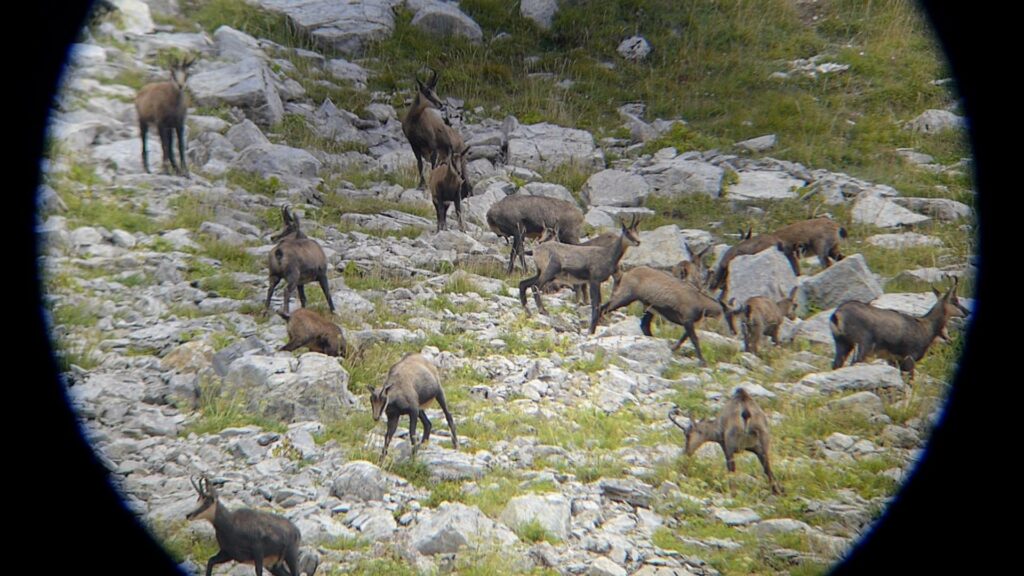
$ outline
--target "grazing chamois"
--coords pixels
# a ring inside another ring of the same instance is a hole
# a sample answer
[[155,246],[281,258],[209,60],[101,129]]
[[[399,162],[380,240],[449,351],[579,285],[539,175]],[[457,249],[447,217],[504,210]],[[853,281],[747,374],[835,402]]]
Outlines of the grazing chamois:
[[281,310],[287,313],[292,292],[297,289],[301,305],[306,307],[306,297],[304,291],[304,284],[317,281],[321,287],[331,312],[335,311],[327,277],[327,262],[325,253],[319,244],[313,239],[307,237],[300,229],[300,220],[297,215],[293,216],[287,206],[282,206],[281,210],[284,224],[283,230],[272,236],[270,240],[278,243],[268,255],[269,287],[267,294],[265,307],[269,310],[272,296],[277,285],[283,279],[287,283]]
[[725,315],[730,331],[735,332],[731,316],[734,312],[726,304],[705,294],[698,288],[663,271],[644,266],[625,271],[608,302],[601,306],[602,315],[628,305],[637,300],[641,301],[646,309],[641,321],[642,333],[652,337],[651,326],[654,311],[670,322],[684,326],[684,334],[673,347],[673,351],[677,351],[688,338],[692,340],[698,359],[702,365],[706,365],[695,328],[695,324],[705,318]]
[[909,381],[914,379],[916,363],[921,360],[934,340],[944,334],[947,322],[954,317],[965,317],[970,312],[960,304],[956,294],[958,279],[954,278],[952,287],[944,294],[933,288],[937,301],[923,316],[918,317],[893,310],[881,309],[856,301],[848,301],[838,306],[830,319],[830,327],[835,343],[835,356],[832,369],[842,367],[850,353],[856,348],[856,352],[851,363],[858,363],[873,355],[881,356],[909,374]]
[[[160,138],[163,154],[163,169],[166,174],[168,163],[177,175],[189,176],[186,158],[185,125],[188,103],[188,97],[185,88],[190,68],[195,61],[195,56],[187,60],[182,59],[170,64],[170,81],[147,84],[140,89],[135,100],[142,142],[142,161],[145,172],[149,174],[147,142],[147,132],[150,125],[155,126]],[[176,135],[180,161],[180,166],[175,162],[173,140]]]
[[426,188],[426,181],[423,174],[423,159],[427,158],[433,167],[439,157],[450,157],[453,149],[452,141],[454,130],[445,123],[440,110],[444,106],[434,90],[437,82],[437,72],[432,69],[432,75],[426,84],[415,78],[418,90],[402,123],[402,129],[411,146],[416,159],[420,188]]
[[298,566],[301,535],[297,527],[289,520],[279,515],[245,508],[232,511],[220,502],[216,490],[205,474],[197,482],[194,477],[189,480],[199,495],[197,508],[186,515],[187,520],[208,520],[214,528],[219,551],[207,561],[206,576],[210,576],[215,565],[233,561],[255,565],[256,576],[262,576],[264,565],[276,576],[299,576]]
[[773,494],[781,494],[781,487],[775,479],[770,467],[769,452],[771,439],[767,417],[744,388],[737,388],[733,395],[723,407],[718,417],[695,422],[692,417],[690,426],[685,426],[676,420],[675,416],[683,414],[678,407],[674,407],[668,414],[669,419],[686,434],[685,453],[691,457],[705,442],[714,442],[720,445],[724,451],[728,472],[735,472],[734,454],[745,450],[754,453],[758,458],[768,479],[770,488]]
[[730,248],[721,259],[713,275],[709,289],[714,290],[721,288],[720,296],[724,298],[726,292],[729,267],[732,260],[737,256],[757,254],[766,249],[774,248],[785,254],[794,272],[799,275],[799,266],[794,251],[786,251],[785,246],[779,238],[770,234],[762,234],[751,238],[751,232],[750,228],[740,242]]
[[759,296],[749,298],[738,311],[742,318],[741,322],[743,329],[745,351],[757,354],[761,336],[769,335],[776,347],[779,343],[779,332],[785,318],[796,320],[796,307],[795,298],[798,288],[794,287],[787,298],[775,301],[767,297]]
[[512,273],[516,256],[518,255],[523,271],[526,271],[524,243],[525,237],[537,238],[543,234],[545,229],[556,230],[559,243],[578,245],[584,221],[584,215],[577,205],[567,201],[548,197],[512,194],[496,202],[488,211],[486,217],[488,225],[495,234],[506,239],[512,238],[512,248],[506,273]]
[[347,344],[342,331],[336,324],[322,317],[314,311],[305,308],[301,308],[289,314],[278,310],[277,312],[287,323],[289,342],[279,350],[284,351],[292,351],[305,346],[311,351],[335,357],[347,355]]
[[676,277],[689,282],[699,288],[703,288],[707,284],[709,272],[704,263],[704,256],[712,249],[710,245],[700,252],[695,254],[687,243],[687,248],[692,257],[690,260],[682,260],[672,267],[671,274]]
[[535,276],[522,280],[519,285],[520,300],[527,314],[526,289],[533,287],[533,296],[540,313],[547,314],[540,297],[540,289],[553,280],[557,280],[572,285],[584,283],[589,284],[591,305],[591,321],[589,333],[594,335],[600,315],[601,292],[600,285],[617,271],[619,263],[628,247],[641,245],[638,232],[639,218],[634,216],[628,227],[624,222],[620,224],[621,232],[615,243],[609,246],[582,246],[550,242],[543,243],[535,247],[533,255],[538,271]]
[[449,204],[454,203],[460,231],[465,232],[465,228],[461,204],[471,190],[466,185],[464,176],[465,164],[464,158],[469,149],[460,147],[459,152],[453,152],[451,157],[442,158],[430,172],[429,187],[437,218],[437,231],[439,232],[446,229],[447,212]]
[[[841,260],[845,256],[838,250],[841,239],[847,238],[847,231],[836,222],[827,217],[820,217],[790,224],[775,231],[773,235],[781,240],[784,253],[797,255],[812,254],[817,255],[822,267],[829,267],[832,262]],[[796,273],[800,275],[798,259]]]
[[[420,354],[411,353],[407,355],[391,367],[382,386],[370,393],[373,421],[379,421],[382,414],[387,414],[387,429],[380,459],[382,463],[399,422],[401,415],[409,415],[409,440],[415,449],[429,440],[432,425],[423,409],[435,399],[443,412],[451,432],[453,445],[456,450],[459,446],[455,424],[448,408],[437,368],[426,358]],[[422,441],[417,445],[415,438],[417,418],[423,423],[424,431]]]

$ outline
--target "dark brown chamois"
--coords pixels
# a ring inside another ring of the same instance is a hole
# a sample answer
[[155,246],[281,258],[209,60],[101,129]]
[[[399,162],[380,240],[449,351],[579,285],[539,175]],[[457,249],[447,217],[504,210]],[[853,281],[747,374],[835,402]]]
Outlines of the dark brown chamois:
[[761,336],[769,335],[776,347],[779,343],[779,332],[785,318],[796,320],[796,307],[795,298],[798,288],[794,287],[788,297],[780,300],[774,301],[770,298],[762,296],[751,297],[739,310],[743,330],[745,351],[757,354]]
[[286,351],[292,351],[305,346],[311,351],[335,357],[347,355],[347,344],[342,331],[336,324],[322,317],[311,309],[301,308],[289,314],[278,310],[278,314],[287,321],[287,330],[290,341],[279,350]]
[[[777,230],[772,234],[783,242],[783,253],[799,255],[813,254],[817,256],[822,267],[829,267],[833,261],[839,261],[844,257],[839,250],[839,244],[842,239],[847,238],[847,230],[826,216],[792,223]],[[798,258],[796,273],[800,275]]]
[[[168,173],[168,164],[176,174],[187,176],[188,172],[186,157],[185,125],[188,103],[188,97],[185,91],[190,66],[196,61],[194,57],[187,60],[178,60],[170,66],[170,81],[147,84],[140,89],[135,100],[142,142],[142,161],[145,172],[149,173],[147,142],[147,132],[150,125],[155,126],[160,138],[163,154],[163,172]],[[174,139],[176,135],[180,161],[180,167],[174,160]]]
[[423,174],[423,159],[427,158],[433,167],[440,156],[446,158],[451,156],[453,148],[452,137],[454,130],[445,123],[440,110],[445,107],[434,90],[438,78],[436,70],[432,70],[432,76],[425,85],[416,77],[417,92],[402,123],[402,130],[409,142],[417,162],[420,188],[426,188],[426,181]]
[[469,149],[460,146],[459,151],[453,153],[451,157],[442,158],[430,172],[429,187],[437,218],[437,231],[439,232],[446,229],[447,214],[449,205],[454,203],[460,231],[465,232],[465,228],[462,210],[462,201],[468,194],[470,190],[465,184],[464,174],[465,164],[464,158]]
[[535,196],[520,194],[512,194],[496,202],[488,211],[486,217],[488,225],[495,234],[506,239],[512,238],[512,248],[506,273],[512,273],[516,256],[518,255],[523,271],[526,272],[524,241],[526,237],[539,238],[547,228],[557,231],[558,241],[564,244],[578,245],[584,221],[584,215],[576,204],[563,200],[541,196]]
[[642,333],[652,337],[651,326],[654,311],[670,322],[683,326],[684,334],[673,347],[673,351],[678,350],[687,339],[692,340],[698,360],[703,365],[707,364],[703,356],[695,327],[696,323],[708,317],[725,316],[730,331],[734,332],[731,309],[722,302],[709,296],[693,285],[677,278],[666,272],[642,266],[624,272],[609,301],[600,308],[603,315],[639,300],[646,306],[641,322]]
[[542,314],[547,314],[540,297],[540,289],[553,280],[557,280],[570,285],[585,283],[589,285],[591,305],[591,320],[589,333],[594,335],[600,315],[601,292],[600,285],[617,271],[619,263],[628,247],[640,245],[640,240],[638,232],[639,218],[634,216],[630,224],[620,223],[621,232],[616,242],[609,246],[581,246],[550,242],[546,242],[537,246],[533,254],[538,271],[535,276],[522,280],[519,284],[520,300],[526,313],[529,314],[526,299],[526,290],[533,286],[533,296],[538,308]]
[[327,262],[325,253],[318,243],[304,234],[300,228],[300,220],[297,215],[293,216],[287,206],[281,206],[284,228],[270,239],[278,243],[268,254],[269,285],[265,306],[269,311],[272,295],[281,279],[287,282],[281,310],[287,314],[291,293],[297,289],[301,305],[305,307],[307,302],[303,285],[317,280],[321,287],[331,312],[335,311],[327,277]]
[[863,361],[870,356],[881,356],[909,374],[910,381],[914,378],[916,363],[921,360],[934,340],[942,335],[950,318],[968,316],[968,311],[960,304],[956,294],[958,279],[954,278],[952,287],[944,294],[933,288],[937,301],[923,316],[917,317],[897,311],[877,308],[857,301],[846,302],[837,307],[830,319],[830,327],[835,343],[835,356],[832,369],[842,367],[850,353],[857,349],[851,364]]
[[685,426],[676,420],[674,416],[683,414],[677,406],[669,413],[668,418],[686,434],[686,454],[691,457],[705,442],[714,442],[720,445],[724,451],[728,472],[735,472],[734,454],[745,450],[754,453],[758,458],[768,479],[770,488],[773,494],[781,494],[781,487],[775,479],[770,466],[769,453],[771,439],[767,416],[743,388],[737,388],[732,397],[726,402],[717,418],[707,419],[697,422],[691,418],[691,425]]
[[233,561],[254,565],[256,576],[262,576],[264,566],[275,576],[299,576],[298,566],[301,535],[297,527],[288,519],[275,514],[244,508],[232,511],[220,502],[216,490],[207,477],[203,476],[197,482],[195,478],[191,478],[192,485],[199,494],[197,508],[186,515],[188,520],[208,520],[214,528],[219,551],[207,561],[206,576],[210,576],[215,565]]
[[[420,354],[408,354],[391,367],[382,386],[371,392],[371,407],[374,421],[379,421],[382,414],[387,414],[387,429],[380,459],[382,463],[402,415],[409,415],[409,440],[414,450],[429,440],[432,425],[423,409],[435,399],[443,412],[451,432],[453,445],[456,450],[459,446],[455,424],[447,405],[437,369],[430,361]],[[424,431],[422,441],[417,445],[415,438],[417,418],[423,423]]]
[[764,250],[774,248],[785,254],[795,274],[799,274],[799,265],[793,251],[787,252],[781,240],[772,234],[763,234],[752,237],[750,229],[740,242],[730,248],[721,259],[712,277],[709,289],[714,290],[721,288],[720,297],[724,299],[727,291],[727,283],[730,262],[736,257],[744,255],[751,255],[759,253]]

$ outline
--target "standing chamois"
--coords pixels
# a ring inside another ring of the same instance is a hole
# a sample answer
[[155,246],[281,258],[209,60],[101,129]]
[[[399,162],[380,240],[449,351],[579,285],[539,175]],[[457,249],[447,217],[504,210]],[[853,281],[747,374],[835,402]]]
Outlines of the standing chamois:
[[284,224],[284,229],[270,238],[278,244],[268,255],[269,286],[265,306],[269,311],[272,295],[277,285],[283,279],[287,283],[281,310],[287,315],[291,293],[297,289],[301,305],[306,307],[306,298],[303,285],[315,281],[320,284],[330,310],[333,314],[335,309],[327,277],[327,262],[325,253],[316,241],[307,237],[300,229],[300,220],[297,215],[293,216],[287,206],[282,206],[281,210]]
[[[437,82],[437,72],[432,69],[432,76],[426,84],[415,78],[418,90],[408,111],[402,122],[402,129],[411,146],[416,159],[420,188],[426,188],[426,181],[423,174],[423,159],[427,158],[433,167],[440,158],[450,158],[453,150],[453,134],[457,135],[454,129],[445,123],[440,111],[444,106],[434,90]],[[461,149],[461,137],[457,137],[459,141]]]
[[[790,224],[775,231],[773,235],[781,240],[783,253],[797,255],[812,254],[817,255],[822,267],[829,267],[833,261],[839,261],[844,257],[839,250],[839,244],[841,239],[847,238],[847,231],[836,222],[827,217],[820,217]],[[795,272],[800,276],[799,259],[795,259],[796,267]]]
[[460,231],[465,232],[465,228],[462,210],[462,200],[469,195],[470,190],[465,181],[465,154],[469,151],[468,147],[462,147],[460,138],[459,151],[453,153],[451,157],[442,158],[430,172],[429,187],[437,218],[437,233],[446,229],[447,212],[449,204],[454,203]]
[[969,311],[960,304],[956,294],[958,279],[954,278],[952,286],[944,295],[936,289],[932,288],[937,300],[931,309],[922,316],[917,317],[897,311],[877,308],[857,301],[848,301],[838,306],[830,319],[830,327],[835,343],[835,356],[832,369],[842,367],[850,353],[856,348],[856,353],[851,363],[858,363],[873,355],[881,356],[909,374],[909,381],[914,379],[916,363],[921,360],[934,340],[944,334],[946,325],[950,318],[967,316]]
[[540,296],[540,289],[553,280],[557,280],[572,285],[584,283],[589,284],[591,305],[591,321],[589,333],[594,335],[600,315],[601,292],[600,285],[617,271],[619,263],[628,247],[641,245],[638,232],[639,218],[634,216],[628,227],[624,222],[620,224],[621,232],[616,242],[609,246],[581,246],[550,242],[546,242],[537,246],[533,254],[538,271],[536,275],[520,282],[519,287],[520,300],[527,314],[529,315],[526,299],[526,290],[533,286],[533,296],[540,313],[547,315]]
[[727,282],[730,262],[736,257],[743,255],[753,255],[767,249],[774,248],[785,254],[795,274],[799,274],[799,266],[794,250],[787,251],[783,242],[776,236],[769,234],[762,234],[755,237],[751,237],[752,232],[750,228],[740,242],[730,248],[721,259],[712,277],[709,289],[714,290],[721,288],[720,297],[724,299],[727,289]]
[[776,301],[764,296],[756,296],[749,299],[738,311],[742,319],[745,351],[757,354],[761,336],[769,335],[776,347],[779,343],[779,332],[785,318],[796,320],[796,307],[795,298],[798,288],[794,287],[787,298]]
[[578,245],[584,221],[584,215],[577,205],[568,201],[542,196],[534,196],[519,194],[512,194],[496,202],[487,212],[486,219],[489,227],[495,234],[506,239],[512,238],[512,248],[507,269],[508,274],[512,273],[516,256],[518,255],[523,271],[526,272],[524,241],[525,237],[538,238],[548,229],[556,231],[559,243]]
[[197,508],[186,515],[187,520],[207,520],[214,526],[219,551],[207,561],[206,576],[210,576],[215,565],[233,561],[251,564],[255,567],[256,576],[262,576],[265,565],[274,576],[299,576],[298,566],[301,535],[297,527],[289,520],[279,515],[245,508],[232,511],[220,502],[216,490],[205,475],[198,480],[190,478],[192,485],[199,495]]
[[726,402],[717,418],[703,420],[695,423],[691,417],[691,425],[685,426],[676,420],[674,416],[683,414],[677,406],[667,416],[676,426],[683,430],[686,436],[685,453],[690,457],[706,442],[717,442],[724,451],[728,472],[735,472],[734,454],[745,450],[754,453],[758,458],[768,479],[770,488],[773,494],[781,494],[781,487],[774,478],[769,461],[770,435],[767,416],[743,388],[737,388],[732,397]]
[[[185,122],[188,104],[188,99],[185,88],[190,68],[195,61],[194,57],[187,60],[178,60],[170,66],[170,81],[147,84],[140,89],[135,100],[142,142],[142,161],[145,172],[149,174],[147,142],[147,132],[150,125],[156,126],[160,139],[163,153],[163,169],[166,174],[168,163],[177,175],[189,176],[185,151]],[[180,167],[175,162],[173,141],[176,134],[180,161]]]
[[671,349],[676,352],[687,339],[692,340],[698,359],[702,365],[706,365],[695,328],[696,323],[705,318],[725,315],[730,331],[734,332],[732,317],[733,311],[721,301],[712,298],[690,283],[679,279],[666,272],[643,266],[624,272],[609,301],[600,308],[602,315],[640,300],[646,308],[641,321],[641,329],[645,335],[652,336],[651,324],[654,311],[670,322],[683,326],[684,334]]
[[[411,353],[407,355],[389,369],[385,382],[381,387],[371,392],[371,407],[374,421],[379,421],[382,414],[387,414],[387,428],[384,445],[380,457],[380,463],[384,460],[401,415],[409,415],[409,440],[414,450],[429,440],[432,425],[423,409],[435,399],[443,412],[451,432],[453,445],[456,450],[459,446],[455,424],[448,408],[437,368],[426,358],[420,354]],[[424,431],[422,441],[417,445],[415,438],[417,418],[423,423]]]

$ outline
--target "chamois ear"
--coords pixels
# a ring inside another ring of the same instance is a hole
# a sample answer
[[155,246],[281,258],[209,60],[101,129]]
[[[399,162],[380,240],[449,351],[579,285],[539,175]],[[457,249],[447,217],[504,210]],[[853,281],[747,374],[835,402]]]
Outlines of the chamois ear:
[[438,75],[435,69],[431,68],[432,75],[430,79],[427,84],[427,88],[433,89],[436,85],[438,79]]

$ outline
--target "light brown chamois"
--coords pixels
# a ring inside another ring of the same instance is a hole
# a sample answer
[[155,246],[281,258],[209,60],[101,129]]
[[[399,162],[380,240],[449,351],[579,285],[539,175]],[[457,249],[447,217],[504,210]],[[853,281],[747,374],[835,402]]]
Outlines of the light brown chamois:
[[256,576],[262,576],[264,566],[275,576],[299,576],[299,549],[301,545],[301,534],[297,527],[288,519],[275,514],[244,508],[232,511],[220,502],[216,490],[207,477],[203,476],[197,481],[194,477],[190,479],[199,496],[197,508],[187,514],[187,520],[207,520],[213,525],[219,551],[207,561],[206,576],[210,576],[215,565],[233,561],[254,565]]
[[[188,97],[185,91],[190,66],[195,62],[195,56],[187,60],[178,60],[170,66],[170,81],[147,84],[140,89],[135,100],[142,142],[142,161],[145,172],[149,173],[147,142],[147,132],[150,125],[155,126],[160,138],[163,154],[163,171],[168,174],[168,165],[179,175],[189,176],[186,158],[185,125],[188,103]],[[180,162],[180,166],[175,162],[173,141],[176,135]]]
[[698,253],[694,253],[692,248],[687,243],[687,248],[692,257],[690,260],[682,260],[672,267],[671,274],[676,277],[688,282],[699,288],[703,288],[707,285],[709,273],[704,261],[704,257],[711,249],[710,245]]
[[770,234],[763,234],[752,237],[749,229],[740,242],[730,248],[721,259],[712,277],[709,289],[714,290],[721,288],[720,297],[725,298],[726,293],[729,268],[731,261],[737,256],[757,254],[764,250],[774,248],[783,253],[789,262],[795,274],[799,274],[799,267],[794,251],[787,252],[783,243],[778,237]]
[[268,254],[269,285],[265,306],[269,311],[272,295],[277,285],[283,279],[287,283],[281,310],[288,314],[289,303],[292,292],[297,289],[301,305],[305,307],[307,303],[303,285],[315,281],[321,286],[331,312],[336,311],[330,292],[327,276],[327,262],[325,253],[319,244],[313,239],[307,237],[300,229],[300,220],[297,215],[293,216],[287,206],[281,206],[284,228],[270,239],[278,243]]
[[[402,415],[409,415],[409,441],[414,450],[429,440],[432,425],[423,408],[436,400],[444,415],[450,429],[454,448],[458,450],[459,444],[455,425],[447,405],[438,370],[429,360],[420,354],[411,353],[407,355],[391,367],[382,386],[371,392],[371,407],[374,421],[379,421],[382,414],[387,414],[387,429],[380,459],[382,463]],[[424,431],[422,441],[417,445],[415,438],[417,418],[423,423]]]
[[278,310],[278,314],[287,321],[287,330],[290,341],[279,350],[284,351],[292,351],[305,346],[312,352],[316,352],[334,357],[347,355],[347,344],[342,331],[340,327],[309,309],[301,308],[289,314]]
[[739,310],[744,338],[744,350],[757,355],[761,336],[769,335],[776,347],[779,343],[779,332],[785,318],[796,320],[796,307],[795,298],[798,288],[794,287],[787,298],[775,301],[765,296],[758,296],[750,298]]
[[512,194],[496,202],[488,211],[486,217],[488,225],[495,234],[506,239],[512,238],[512,248],[506,273],[512,273],[517,254],[523,271],[526,272],[524,241],[526,237],[539,238],[546,229],[556,230],[559,243],[574,245],[578,244],[584,222],[584,215],[576,204],[563,200],[541,196],[535,196],[520,194]]
[[557,280],[572,285],[584,283],[589,284],[591,305],[591,320],[589,333],[594,335],[600,315],[601,292],[600,285],[617,271],[619,263],[628,247],[641,245],[638,232],[639,218],[634,216],[628,227],[624,222],[620,224],[621,232],[616,242],[610,246],[581,246],[550,242],[543,243],[535,247],[533,255],[538,271],[535,276],[522,280],[519,284],[520,300],[526,313],[529,314],[526,299],[526,290],[533,286],[533,296],[537,306],[542,314],[548,314],[541,300],[540,289],[553,280]]
[[426,188],[426,181],[423,174],[423,159],[427,158],[433,167],[440,158],[449,158],[453,151],[452,135],[455,130],[445,123],[440,110],[444,106],[434,90],[437,82],[437,72],[432,69],[432,76],[425,85],[416,77],[417,92],[402,123],[402,130],[409,142],[417,162],[420,188]]
[[670,322],[683,326],[684,334],[673,347],[673,351],[678,350],[687,339],[691,339],[698,359],[702,365],[706,365],[695,328],[696,323],[708,317],[725,316],[730,331],[734,332],[732,317],[733,311],[724,303],[709,296],[693,285],[677,278],[666,272],[642,266],[624,272],[609,301],[600,308],[603,315],[639,300],[645,305],[645,311],[641,321],[642,333],[652,337],[651,325],[654,311]]
[[442,158],[430,172],[429,187],[437,218],[437,231],[439,232],[446,229],[447,214],[449,205],[454,203],[460,231],[465,232],[465,228],[462,210],[462,201],[470,190],[465,184],[464,172],[465,166],[464,156],[468,151],[468,147],[464,148],[460,145],[459,152],[453,152],[451,157]]
[[879,355],[908,373],[911,381],[914,377],[916,362],[921,360],[934,340],[943,334],[947,323],[951,318],[968,316],[969,311],[960,304],[956,294],[958,279],[954,278],[952,287],[944,294],[933,288],[937,301],[923,316],[918,317],[893,310],[881,309],[856,301],[845,302],[838,307],[830,318],[830,327],[835,343],[835,356],[832,369],[842,367],[850,353],[856,348],[851,364],[863,361],[870,356]]
[[728,472],[735,472],[735,454],[745,450],[754,453],[758,458],[768,479],[770,488],[773,494],[780,494],[782,490],[773,475],[770,464],[769,455],[771,440],[767,416],[743,388],[737,388],[734,394],[723,407],[718,417],[695,422],[692,417],[690,426],[685,426],[676,420],[674,416],[683,414],[677,406],[669,413],[668,418],[686,434],[686,454],[691,457],[705,442],[714,442],[720,445],[724,451]]
[[[618,241],[619,233],[615,232],[605,232],[577,244],[580,246],[602,246],[606,247],[611,246]],[[577,303],[590,304],[589,294],[586,288],[586,283],[570,285],[574,292]],[[557,291],[569,285],[556,280],[549,283],[543,290],[548,293]],[[549,229],[541,236],[540,243],[553,240],[557,240],[558,232]],[[613,285],[613,289],[617,284],[622,274],[621,268],[617,268],[612,275]]]
[[[826,216],[792,223],[777,230],[772,234],[782,240],[784,253],[799,255],[813,254],[817,256],[822,267],[829,267],[833,261],[839,261],[844,257],[839,250],[839,244],[842,239],[847,238],[847,230]],[[796,272],[799,276],[799,259],[797,259]]]

